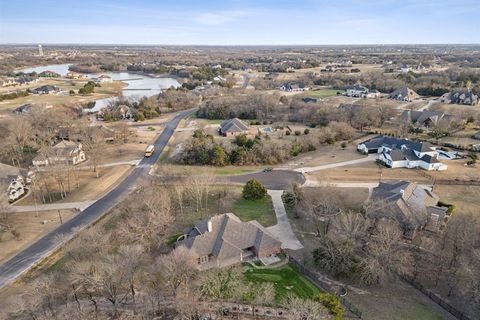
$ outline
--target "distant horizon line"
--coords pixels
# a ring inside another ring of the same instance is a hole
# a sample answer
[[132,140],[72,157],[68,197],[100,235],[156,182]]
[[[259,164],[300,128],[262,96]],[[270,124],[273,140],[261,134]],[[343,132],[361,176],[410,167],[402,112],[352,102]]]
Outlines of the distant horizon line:
[[326,44],[145,44],[137,43],[139,44],[111,43],[59,43],[37,42],[2,43],[0,41],[0,46],[36,46],[40,45],[45,46],[114,46],[125,47],[138,46],[151,47],[155,46],[166,47],[323,47],[346,46],[459,46],[480,46],[480,43],[368,43],[360,44],[362,43]]

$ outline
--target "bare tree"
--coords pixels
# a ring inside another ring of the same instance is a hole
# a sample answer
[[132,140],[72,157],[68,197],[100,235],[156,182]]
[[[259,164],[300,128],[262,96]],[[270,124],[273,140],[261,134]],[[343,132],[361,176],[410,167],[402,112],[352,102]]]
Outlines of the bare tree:
[[192,276],[194,275],[196,262],[189,250],[181,246],[180,246],[167,255],[163,255],[158,258],[156,263],[164,274],[165,279],[167,279],[167,285],[174,295],[178,295],[182,294],[181,289],[183,287],[183,292],[185,296],[189,296],[189,282]]

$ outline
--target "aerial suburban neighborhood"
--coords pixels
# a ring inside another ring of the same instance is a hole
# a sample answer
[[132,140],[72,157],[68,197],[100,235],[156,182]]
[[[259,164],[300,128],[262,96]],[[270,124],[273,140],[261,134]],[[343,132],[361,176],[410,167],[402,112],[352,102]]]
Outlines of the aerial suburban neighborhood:
[[480,54],[479,21],[480,3],[465,0],[357,2],[353,1],[215,1],[158,3],[154,1],[91,1],[71,2],[19,0],[2,3],[0,11],[0,319],[191,320],[249,319],[312,320],[370,319],[377,320],[480,320]]

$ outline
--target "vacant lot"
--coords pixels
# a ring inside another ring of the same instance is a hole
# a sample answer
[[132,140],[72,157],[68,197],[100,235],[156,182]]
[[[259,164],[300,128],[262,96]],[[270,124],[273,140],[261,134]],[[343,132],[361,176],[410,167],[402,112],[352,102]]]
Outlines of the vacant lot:
[[[87,170],[78,170],[78,178],[74,178],[72,174],[71,190],[63,200],[56,193],[58,190],[58,186],[55,181],[51,179],[50,191],[58,202],[78,202],[94,200],[98,199],[107,193],[115,186],[131,171],[133,167],[129,165],[121,165],[112,167],[98,168],[99,177],[97,179],[94,172]],[[17,202],[16,205],[32,205],[35,203],[31,194]]]
[[64,223],[74,215],[74,210],[60,210],[60,216],[57,210],[53,210],[51,211],[42,211],[38,212],[38,216],[35,212],[29,212],[13,213],[9,214],[9,223],[15,230],[17,237],[15,237],[9,232],[0,233],[0,263],[3,263],[20,251],[39,239],[47,233],[60,225],[60,217]]
[[313,89],[315,90],[306,91],[299,94],[303,97],[307,97],[318,98],[322,99],[327,97],[336,96],[339,94],[343,94],[345,90],[329,89]]
[[479,214],[480,196],[480,186],[470,186],[448,185],[438,185],[438,184],[434,186],[434,192],[438,194],[442,201],[449,203],[454,204],[455,207],[454,214],[470,213]]
[[334,145],[324,145],[317,147],[317,150],[300,155],[294,159],[286,163],[287,166],[296,167],[307,167],[318,166],[327,164],[338,163],[358,159],[365,158],[365,156],[360,153],[356,151],[356,144],[354,143],[348,144],[344,150],[339,143],[338,143]]
[[420,319],[423,320],[435,320],[454,319],[433,302],[412,287],[402,282],[392,280],[392,282],[381,287],[369,288],[365,289],[364,293],[360,294],[352,290],[347,297],[358,307],[362,310],[364,319],[379,320],[387,319],[400,320]]
[[[382,180],[403,180],[414,181],[424,183],[429,183],[431,180],[420,174],[419,170],[398,168],[392,169],[381,166],[378,166],[372,159],[372,162],[366,162],[359,164],[318,171],[306,175],[308,179],[313,181],[328,182],[378,182],[381,176]],[[439,172],[441,175],[443,172]]]
[[283,266],[283,267],[268,269],[248,268],[245,272],[245,277],[249,282],[258,283],[263,283],[268,282],[274,284],[276,293],[275,302],[280,303],[288,297],[286,296],[290,293],[300,298],[306,299],[310,299],[321,292],[316,286],[291,266]]

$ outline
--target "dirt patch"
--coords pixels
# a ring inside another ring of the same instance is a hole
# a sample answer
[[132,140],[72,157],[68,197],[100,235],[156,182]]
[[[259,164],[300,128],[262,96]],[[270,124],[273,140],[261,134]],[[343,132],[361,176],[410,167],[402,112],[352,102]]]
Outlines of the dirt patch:
[[318,166],[328,164],[336,163],[358,159],[366,157],[356,151],[356,144],[350,144],[344,149],[341,148],[340,144],[330,145],[323,145],[318,147],[316,151],[306,153],[297,157],[293,160],[286,163],[287,166],[298,166],[305,167]]
[[[74,214],[76,210],[65,210],[61,209],[59,217],[59,210],[45,211],[40,211],[37,216],[35,212],[23,212],[13,213],[9,215],[9,224],[18,232],[18,236],[14,237],[10,232],[0,233],[0,263],[3,263],[20,251],[36,241],[46,234],[60,225],[60,215],[63,222],[68,221]],[[45,224],[41,223],[45,221],[47,222]]]
[[352,182],[378,182],[381,174],[382,180],[401,180],[414,181],[424,183],[430,182],[431,180],[420,174],[419,170],[398,168],[392,169],[384,167],[380,167],[372,161],[354,165],[319,171],[317,172],[306,174],[307,180],[326,182],[330,181],[335,182],[347,181]]

